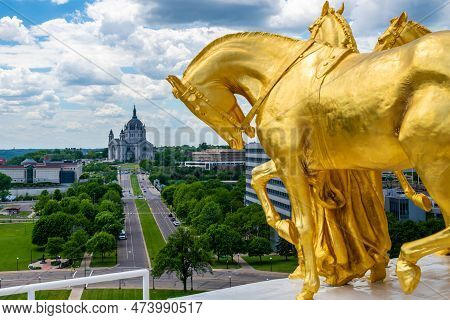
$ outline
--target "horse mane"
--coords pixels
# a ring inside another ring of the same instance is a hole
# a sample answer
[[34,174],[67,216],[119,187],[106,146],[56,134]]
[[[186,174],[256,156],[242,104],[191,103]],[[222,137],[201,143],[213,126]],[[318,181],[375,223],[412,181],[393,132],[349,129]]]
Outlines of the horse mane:
[[204,47],[194,58],[188,65],[183,73],[183,78],[187,74],[190,68],[191,68],[205,56],[213,49],[219,45],[227,42],[231,40],[240,39],[252,38],[275,39],[273,38],[280,39],[289,40],[295,42],[299,41],[298,40],[287,36],[265,32],[238,32],[240,33],[229,34],[225,35],[214,40]]
[[322,26],[323,21],[328,14],[335,18],[342,30],[349,46],[353,51],[358,52],[357,45],[350,26],[346,20],[341,13],[337,12],[332,8],[327,8],[327,11],[322,13],[322,15],[308,28],[311,34],[311,38],[314,39],[317,35],[318,32]]

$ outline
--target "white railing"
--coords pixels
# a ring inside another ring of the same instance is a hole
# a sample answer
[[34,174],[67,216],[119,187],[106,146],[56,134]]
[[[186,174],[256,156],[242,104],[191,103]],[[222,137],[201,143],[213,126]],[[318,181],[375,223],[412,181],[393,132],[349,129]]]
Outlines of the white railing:
[[138,270],[128,271],[124,272],[101,275],[63,280],[54,281],[42,283],[32,284],[21,286],[17,286],[8,288],[0,289],[0,296],[11,295],[21,293],[27,293],[28,297],[28,300],[35,300],[35,291],[59,289],[67,287],[112,281],[132,278],[143,277],[143,300],[149,300],[149,270],[145,269],[140,269]]

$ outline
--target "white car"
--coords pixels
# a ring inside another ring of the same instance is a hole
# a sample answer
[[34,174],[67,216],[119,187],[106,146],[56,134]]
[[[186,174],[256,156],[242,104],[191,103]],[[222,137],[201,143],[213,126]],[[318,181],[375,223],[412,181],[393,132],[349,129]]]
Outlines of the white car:
[[179,221],[175,220],[174,222],[173,220],[173,225],[176,226],[180,226],[181,224]]

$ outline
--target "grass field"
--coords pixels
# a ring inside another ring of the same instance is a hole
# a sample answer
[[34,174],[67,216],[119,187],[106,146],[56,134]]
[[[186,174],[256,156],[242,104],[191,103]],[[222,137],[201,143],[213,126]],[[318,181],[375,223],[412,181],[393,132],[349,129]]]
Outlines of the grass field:
[[94,254],[92,258],[90,266],[93,267],[109,267],[114,266],[117,264],[116,261],[116,252],[114,251],[115,252],[106,253],[104,257],[103,263],[102,264],[101,254]]
[[[228,257],[222,257],[219,262],[215,257],[211,265],[213,269],[237,269],[242,267],[236,262],[237,261],[232,260]],[[227,267],[227,258],[229,262]]]
[[132,174],[131,177],[131,184],[133,192],[133,193],[135,196],[142,195],[142,191],[139,185],[137,177],[135,174]]
[[297,266],[298,262],[297,263],[297,258],[293,257],[289,257],[286,262],[284,256],[274,255],[268,256],[262,256],[262,262],[259,261],[259,257],[251,257],[247,256],[241,257],[254,268],[261,271],[270,271],[270,257],[272,257],[272,272],[281,272],[290,273],[294,271]]
[[17,259],[18,257],[18,264],[19,270],[23,270],[28,269],[28,265],[32,257],[34,262],[35,261],[42,256],[43,252],[38,250],[36,246],[31,243],[31,234],[34,223],[14,223],[12,224],[0,224],[0,271],[12,271],[16,270]]
[[126,164],[121,164],[119,167],[123,170],[137,170],[139,169],[139,165],[134,163],[124,163]]
[[[71,290],[49,290],[47,291],[37,291],[36,294],[36,300],[66,300],[69,298]],[[8,296],[2,296],[1,295],[0,300],[27,300],[27,296],[26,292],[21,294],[17,294]]]
[[139,215],[140,220],[149,257],[150,257],[151,263],[161,248],[165,246],[165,241],[163,237],[147,203],[145,199],[136,199],[135,202]]
[[[142,300],[142,289],[88,289],[83,292],[81,300]],[[187,291],[186,293],[181,290],[170,290],[157,289],[153,290],[150,290],[150,300],[166,300],[169,298],[181,297],[184,296],[204,292],[202,291]]]

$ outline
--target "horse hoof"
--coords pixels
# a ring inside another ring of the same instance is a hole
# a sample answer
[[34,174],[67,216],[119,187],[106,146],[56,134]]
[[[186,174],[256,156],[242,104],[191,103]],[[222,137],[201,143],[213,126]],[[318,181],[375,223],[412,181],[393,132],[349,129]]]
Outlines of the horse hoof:
[[303,290],[303,291],[299,293],[296,297],[296,300],[313,300],[314,294],[315,293],[309,290]]
[[421,270],[418,266],[413,263],[407,261],[400,257],[397,262],[396,269],[397,276],[399,280],[400,285],[404,293],[409,294],[413,292],[417,287],[420,280],[421,274]]
[[371,269],[369,280],[372,283],[385,280],[386,274],[385,263],[380,263],[376,265]]
[[298,265],[296,269],[287,277],[290,279],[303,279],[305,278],[305,274],[303,269],[301,265]]

